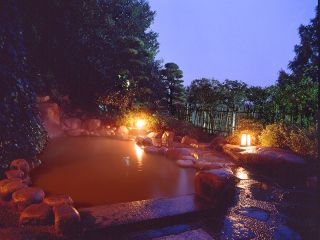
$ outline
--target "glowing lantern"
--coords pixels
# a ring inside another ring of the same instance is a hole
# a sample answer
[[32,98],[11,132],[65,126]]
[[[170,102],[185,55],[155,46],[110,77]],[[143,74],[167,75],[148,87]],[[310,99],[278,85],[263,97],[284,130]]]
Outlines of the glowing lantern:
[[136,122],[136,127],[140,129],[144,127],[146,125],[146,121],[142,119],[137,119]]
[[249,146],[251,146],[251,138],[250,134],[242,134],[241,139],[241,143],[240,145],[244,147]]

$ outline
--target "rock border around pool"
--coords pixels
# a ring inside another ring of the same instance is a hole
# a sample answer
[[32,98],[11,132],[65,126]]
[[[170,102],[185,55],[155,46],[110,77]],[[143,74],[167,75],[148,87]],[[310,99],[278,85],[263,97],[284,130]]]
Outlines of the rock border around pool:
[[64,195],[54,195],[46,196],[44,191],[40,188],[32,186],[29,175],[30,169],[28,162],[24,159],[16,159],[11,162],[10,167],[5,173],[6,178],[1,180],[0,181],[0,204],[4,206],[10,206],[18,209],[20,215],[19,220],[19,224],[24,225],[54,225],[55,229],[57,233],[65,235],[77,233],[80,227],[80,214],[73,206],[73,201],[70,196]]

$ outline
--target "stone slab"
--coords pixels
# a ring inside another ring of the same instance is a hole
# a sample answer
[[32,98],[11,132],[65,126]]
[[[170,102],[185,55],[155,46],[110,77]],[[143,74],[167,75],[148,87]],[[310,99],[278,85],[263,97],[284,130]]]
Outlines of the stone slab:
[[[172,217],[182,216],[188,214],[195,213],[212,208],[213,206],[201,201],[193,194],[170,198],[154,199],[145,200],[101,206],[79,209],[80,214],[85,223],[86,227],[88,231],[98,229],[106,229],[108,228],[131,224],[140,223]],[[86,221],[90,219],[90,224]]]

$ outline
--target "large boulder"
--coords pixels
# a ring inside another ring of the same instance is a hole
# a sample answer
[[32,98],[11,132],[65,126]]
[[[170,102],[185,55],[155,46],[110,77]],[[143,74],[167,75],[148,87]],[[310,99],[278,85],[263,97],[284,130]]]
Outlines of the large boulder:
[[162,133],[160,132],[151,132],[147,134],[147,137],[152,138],[156,138],[161,139],[162,135]]
[[234,192],[235,188],[235,178],[231,170],[222,168],[216,169],[198,172],[195,177],[195,191],[198,196],[203,199],[214,204],[220,203],[222,201],[228,200]]
[[192,155],[196,152],[191,148],[169,148],[166,152],[165,154],[167,158],[174,160],[185,159],[189,158],[187,157],[192,157]]
[[73,201],[71,197],[67,195],[51,195],[53,196],[49,196],[44,199],[44,203],[45,203],[50,206],[55,206],[65,204],[73,205]]
[[66,118],[68,119],[63,119],[61,123],[61,126],[62,130],[66,130],[77,129],[81,128],[82,123],[81,119],[77,118]]
[[25,207],[31,204],[38,203],[42,202],[44,198],[45,194],[43,190],[41,188],[33,187],[26,187],[28,188],[23,188],[13,193],[12,196],[13,202],[17,204],[17,205],[21,207]]
[[30,166],[28,162],[24,159],[16,159],[12,161],[10,165],[10,169],[14,169],[23,171],[26,175],[30,172]]
[[174,134],[175,136],[174,132],[170,131],[165,131],[163,134],[161,139],[162,145],[163,146],[169,147],[173,145],[174,139]]
[[11,197],[12,193],[20,189],[26,188],[28,186],[24,183],[23,183],[21,179],[5,179],[0,181],[0,197],[4,199],[8,199]]
[[223,147],[223,146],[227,144],[227,140],[222,136],[218,136],[216,137],[210,142],[209,147],[215,150],[217,150],[221,151]]
[[97,119],[87,119],[89,120],[85,120],[83,126],[84,124],[84,128],[90,132],[90,131],[94,131],[100,128],[101,126],[101,120]]
[[51,224],[53,219],[52,208],[46,204],[42,203],[38,204],[33,204],[24,209],[21,213],[20,216],[19,220],[20,224],[40,225],[47,225]]
[[304,159],[290,151],[278,148],[268,147],[242,147],[228,144],[223,147],[224,152],[231,156],[234,160],[242,162],[247,164],[266,167],[270,168],[281,167],[285,169],[288,167],[299,168],[302,166],[306,165],[306,161]]
[[183,137],[181,141],[182,144],[191,145],[191,146],[195,146],[199,143],[198,142],[196,139],[186,135],[186,136]]
[[194,166],[194,162],[192,160],[186,159],[179,159],[181,160],[177,160],[176,162],[178,166],[186,168],[192,167]]
[[141,146],[151,146],[153,145],[152,140],[151,138],[147,137],[136,137],[136,143]]
[[14,179],[18,178],[23,179],[25,177],[25,173],[24,172],[20,170],[12,169],[13,170],[9,170],[5,171],[5,176],[9,179]]
[[78,211],[73,207],[67,204],[62,204],[64,205],[58,205],[53,207],[54,214],[55,218],[55,228],[57,232],[64,234],[70,234],[78,232],[80,223],[80,215]]
[[124,138],[128,136],[129,132],[128,128],[125,126],[120,126],[120,127],[116,129],[116,135],[119,137]]
[[61,111],[59,106],[55,103],[42,103],[38,104],[40,115],[43,121],[43,124],[50,138],[55,138],[63,136],[63,132],[60,126],[60,119]]

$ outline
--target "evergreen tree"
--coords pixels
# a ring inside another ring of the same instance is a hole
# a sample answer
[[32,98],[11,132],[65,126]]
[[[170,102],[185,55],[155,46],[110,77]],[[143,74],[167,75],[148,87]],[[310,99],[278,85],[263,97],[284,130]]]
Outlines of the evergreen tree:
[[181,105],[185,103],[185,91],[182,78],[183,78],[183,73],[180,69],[178,65],[174,63],[166,63],[164,67],[165,68],[161,70],[161,78],[166,89],[166,102],[168,107],[169,113],[174,114],[178,105]]

